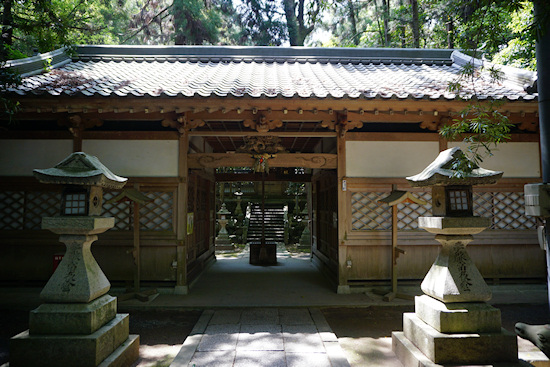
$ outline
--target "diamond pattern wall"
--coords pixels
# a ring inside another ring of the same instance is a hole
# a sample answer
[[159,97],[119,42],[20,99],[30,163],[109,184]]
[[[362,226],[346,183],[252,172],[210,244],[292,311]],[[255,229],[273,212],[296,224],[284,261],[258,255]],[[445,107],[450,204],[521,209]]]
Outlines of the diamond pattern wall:
[[[474,216],[492,217],[493,221],[491,229],[519,230],[536,228],[536,220],[532,217],[525,216],[524,205],[524,192],[480,192],[474,194]],[[387,196],[388,192],[354,192],[352,196],[351,206],[352,210],[352,231],[391,230],[391,207],[378,201]],[[431,192],[418,192],[416,196],[426,201],[427,205],[409,204],[398,204],[398,230],[418,230],[418,217],[431,215]]]

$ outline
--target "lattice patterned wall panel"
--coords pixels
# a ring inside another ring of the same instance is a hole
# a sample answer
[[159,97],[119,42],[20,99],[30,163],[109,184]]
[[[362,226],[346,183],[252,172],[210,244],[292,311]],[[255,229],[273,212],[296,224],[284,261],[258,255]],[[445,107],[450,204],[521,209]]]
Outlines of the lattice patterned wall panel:
[[493,193],[474,194],[474,211],[475,215],[493,217],[493,223],[490,229],[532,229],[536,228],[536,218],[525,216],[524,201],[524,192],[497,192]]
[[124,201],[108,204],[104,204],[109,200],[121,192],[115,191],[104,192],[103,216],[114,217],[115,219],[115,227],[112,229],[119,230],[132,230],[132,218],[131,207],[132,203],[128,201]]
[[49,217],[58,215],[60,210],[61,200],[61,193],[57,192],[29,192],[26,194],[25,207],[25,222],[24,229],[41,229],[42,217]]
[[536,228],[536,219],[533,217],[529,217],[525,215],[525,207],[524,192],[503,192],[495,194],[495,224],[498,229],[532,229]]
[[[474,215],[493,218],[491,229],[507,229],[511,230],[522,229],[532,229],[536,227],[536,218],[524,216],[524,192],[495,192],[493,193],[474,193]],[[387,196],[386,192],[357,192],[352,195],[352,231],[391,230],[391,207],[378,201]],[[414,193],[428,203],[426,205],[408,204],[398,204],[398,230],[418,230],[418,217],[431,215],[431,192],[426,192]]]
[[356,231],[369,230],[387,230],[391,229],[391,212],[390,207],[386,204],[378,202],[379,200],[387,196],[389,193],[381,192],[356,192],[352,194],[351,204],[352,212],[352,230]]
[[[378,201],[388,196],[389,192],[357,192],[352,194],[352,230],[356,231],[375,230],[390,230],[392,223],[391,207],[384,203]],[[414,230],[418,229],[418,217],[422,216],[431,215],[431,193],[427,192],[414,193],[415,195],[429,203],[425,205],[411,204],[398,204],[398,229],[403,230]]]
[[430,216],[432,208],[431,205],[431,193],[427,192],[420,192],[413,194],[417,197],[427,202],[426,206],[413,203],[397,204],[398,214],[398,230],[418,230],[418,218],[422,216]]
[[174,196],[172,192],[146,192],[143,193],[153,200],[142,206],[140,206],[140,228],[143,230],[173,230],[173,202]]
[[20,191],[2,191],[0,194],[0,229],[5,230],[18,230],[23,229],[25,196],[24,192]]

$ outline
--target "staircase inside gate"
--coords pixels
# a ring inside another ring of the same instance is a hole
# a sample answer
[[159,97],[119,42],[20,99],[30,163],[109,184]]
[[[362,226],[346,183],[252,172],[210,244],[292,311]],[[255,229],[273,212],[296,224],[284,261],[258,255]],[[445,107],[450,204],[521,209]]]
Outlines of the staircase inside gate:
[[282,204],[266,204],[264,204],[264,209],[262,212],[262,204],[253,204],[251,207],[251,213],[248,230],[247,243],[271,244],[275,244],[279,242],[284,242],[284,208]]

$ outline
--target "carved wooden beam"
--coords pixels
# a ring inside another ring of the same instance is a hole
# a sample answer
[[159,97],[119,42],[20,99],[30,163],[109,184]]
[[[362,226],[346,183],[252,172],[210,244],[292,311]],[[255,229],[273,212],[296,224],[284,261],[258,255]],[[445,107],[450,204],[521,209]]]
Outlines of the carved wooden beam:
[[[190,169],[216,168],[221,167],[253,167],[255,160],[251,155],[242,153],[229,154],[223,153],[201,153],[199,154],[188,154],[188,164]],[[291,154],[279,153],[274,157],[269,159],[269,167],[299,167],[325,169],[335,169],[337,165],[337,154],[308,154],[304,153],[298,154]]]
[[243,121],[243,125],[257,131],[261,133],[265,133],[269,131],[282,126],[283,122],[277,119],[272,119],[271,117],[267,117],[266,114],[261,113],[254,118],[250,119],[246,119]]

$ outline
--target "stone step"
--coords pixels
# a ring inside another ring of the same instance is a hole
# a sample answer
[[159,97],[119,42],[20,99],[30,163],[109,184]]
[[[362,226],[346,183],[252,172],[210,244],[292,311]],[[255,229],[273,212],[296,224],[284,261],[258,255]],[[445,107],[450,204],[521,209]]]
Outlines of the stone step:
[[117,314],[115,318],[93,333],[88,335],[30,335],[28,329],[10,339],[10,367],[56,367],[63,366],[86,367],[96,367],[127,340],[129,336],[129,314]]
[[56,304],[50,303],[45,303],[30,312],[29,323],[29,331],[31,335],[64,334],[91,334],[100,328],[115,317],[117,308],[117,299],[109,295],[105,295],[89,303]]
[[439,332],[421,320],[413,313],[403,313],[403,332],[406,338],[410,341],[427,357],[434,363],[445,364],[460,364],[469,365],[484,364],[500,362],[513,362],[517,361],[518,350],[517,339],[516,335],[503,329],[498,333],[462,333],[452,334]]
[[[392,332],[392,349],[399,360],[404,367],[450,367],[450,365],[445,365],[432,362],[429,358],[424,355],[411,341],[406,338],[403,332]],[[499,362],[487,364],[469,364],[466,366],[452,363],[452,367],[512,367],[532,367],[534,366],[522,360],[516,360],[518,361],[506,362]]]
[[122,343],[119,347],[104,360],[102,362],[98,367],[123,367],[132,366],[135,361],[139,358],[139,344],[140,340],[139,335],[129,335],[128,339]]

